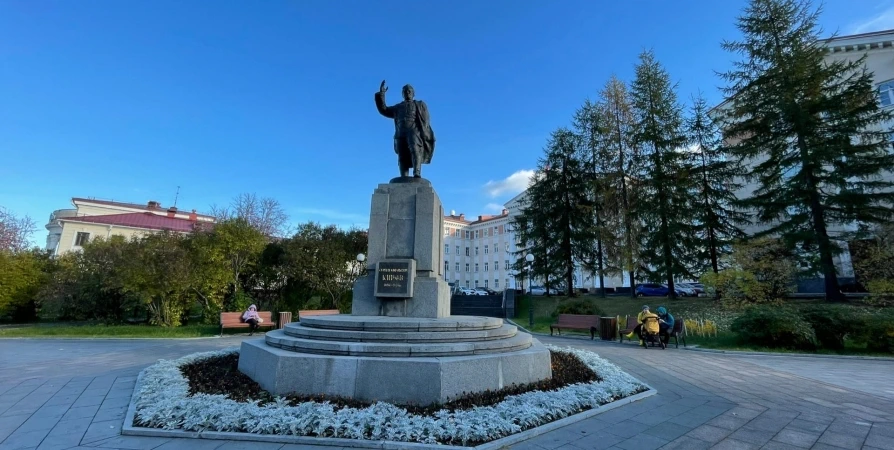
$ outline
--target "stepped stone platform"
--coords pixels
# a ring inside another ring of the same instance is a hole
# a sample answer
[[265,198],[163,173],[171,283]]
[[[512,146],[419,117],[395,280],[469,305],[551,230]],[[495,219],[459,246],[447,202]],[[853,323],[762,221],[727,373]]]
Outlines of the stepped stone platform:
[[374,316],[332,315],[307,317],[282,329],[269,332],[262,339],[243,341],[238,368],[275,395],[298,394],[317,396],[345,397],[366,401],[388,401],[393,403],[422,405],[447,402],[469,392],[498,389],[514,384],[525,384],[551,377],[550,352],[529,334],[520,332],[512,325],[504,324],[501,318],[454,316],[443,318],[418,318]]

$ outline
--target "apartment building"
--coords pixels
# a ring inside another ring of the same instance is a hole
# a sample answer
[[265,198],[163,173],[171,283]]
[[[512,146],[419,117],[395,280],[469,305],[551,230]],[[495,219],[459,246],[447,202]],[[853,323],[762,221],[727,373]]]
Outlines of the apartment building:
[[140,236],[165,230],[184,233],[192,232],[203,226],[211,226],[215,221],[214,217],[196,213],[195,209],[190,212],[183,212],[174,207],[163,208],[158,201],[150,201],[145,204],[139,204],[74,197],[71,201],[74,208],[56,210],[52,213],[46,226],[48,233],[45,249],[59,255],[72,251],[79,251],[85,244],[98,236],[108,238],[112,236],[124,236],[127,240],[134,236]]
[[[453,211],[444,218],[444,275],[446,280],[462,287],[484,287],[499,291],[506,289],[527,288],[527,281],[515,274],[511,268],[518,257],[516,235],[511,225],[513,218],[520,214],[526,198],[526,192],[522,192],[504,204],[504,208],[499,215],[480,215],[472,217]],[[578,267],[575,276],[575,288],[599,289],[599,277]],[[616,277],[604,277],[607,289],[624,286],[624,280]],[[535,286],[539,282],[534,280]]]

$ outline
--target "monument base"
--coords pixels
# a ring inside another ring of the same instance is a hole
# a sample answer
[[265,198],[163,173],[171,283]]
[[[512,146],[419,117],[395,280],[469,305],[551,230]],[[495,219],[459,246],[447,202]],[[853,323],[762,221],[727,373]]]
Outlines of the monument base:
[[[442,279],[431,277],[415,277],[414,282],[414,298],[402,299],[382,299],[374,296],[374,275],[357,278],[354,284],[352,303],[352,315],[433,318],[442,318],[450,316],[450,305],[449,301],[451,294],[449,284]],[[438,301],[438,299],[447,299],[447,301]],[[424,301],[432,298],[434,301]]]
[[315,396],[342,397],[371,402],[380,401],[403,405],[443,404],[467,394],[531,383],[552,377],[550,351],[529,334],[518,332],[516,327],[494,318],[454,316],[443,319],[427,319],[334,315],[306,317],[302,322],[289,324],[283,329],[269,332],[261,339],[242,341],[238,369],[257,382],[262,388],[275,395],[297,394]]

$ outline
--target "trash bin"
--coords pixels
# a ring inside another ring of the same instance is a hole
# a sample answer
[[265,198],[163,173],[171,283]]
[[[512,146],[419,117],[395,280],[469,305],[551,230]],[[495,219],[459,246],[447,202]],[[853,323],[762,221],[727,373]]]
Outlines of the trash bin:
[[290,312],[280,312],[279,315],[279,319],[277,328],[280,329],[284,328],[285,325],[291,322],[292,322],[292,313]]
[[601,339],[609,341],[614,340],[616,336],[617,326],[617,317],[600,317],[600,335]]

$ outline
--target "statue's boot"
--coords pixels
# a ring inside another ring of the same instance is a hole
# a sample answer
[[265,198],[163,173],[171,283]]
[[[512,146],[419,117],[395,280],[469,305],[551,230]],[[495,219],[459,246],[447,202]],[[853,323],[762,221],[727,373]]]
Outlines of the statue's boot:
[[403,177],[409,177],[409,169],[403,169],[402,171],[401,169],[400,176]]

